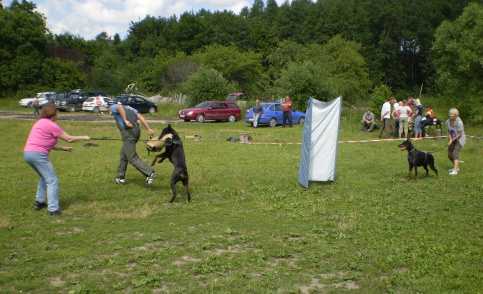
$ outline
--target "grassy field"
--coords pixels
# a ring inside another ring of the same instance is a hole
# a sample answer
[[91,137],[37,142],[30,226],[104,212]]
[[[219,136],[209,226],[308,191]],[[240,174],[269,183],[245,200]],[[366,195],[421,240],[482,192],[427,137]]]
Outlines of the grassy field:
[[[312,183],[307,191],[297,183],[301,145],[247,145],[225,140],[246,131],[256,142],[301,142],[303,126],[250,129],[243,121],[232,123],[183,123],[171,124],[181,136],[201,135],[202,141],[183,139],[190,175],[191,203],[187,203],[184,191],[179,182],[178,197],[173,204],[167,203],[171,195],[169,184],[172,166],[168,161],[154,167],[158,176],[151,188],[145,188],[145,178],[132,167],[128,167],[127,184],[122,186],[113,184],[121,143],[117,141],[95,141],[101,146],[85,150],[80,143],[69,145],[76,148],[74,153],[53,151],[50,156],[59,178],[62,216],[48,217],[45,210],[33,210],[38,177],[23,159],[23,146],[34,121],[0,118],[3,137],[0,143],[0,293],[334,293],[482,293],[483,283],[482,225],[483,221],[482,140],[470,137],[462,152],[461,173],[450,177],[447,170],[452,167],[445,150],[433,154],[441,177],[437,181],[432,172],[418,182],[407,182],[407,153],[398,151],[397,142],[339,143],[336,183]],[[120,138],[115,123],[90,123],[58,121],[68,134]],[[378,134],[359,132],[359,121],[364,111],[343,112],[340,140],[376,139]],[[446,140],[415,141],[416,148],[434,152],[445,145]],[[467,135],[482,136],[482,126],[466,128]],[[139,156],[147,162],[151,160],[140,141],[138,145]],[[167,125],[154,123],[150,126],[158,132]],[[144,129],[142,140],[147,138]]]

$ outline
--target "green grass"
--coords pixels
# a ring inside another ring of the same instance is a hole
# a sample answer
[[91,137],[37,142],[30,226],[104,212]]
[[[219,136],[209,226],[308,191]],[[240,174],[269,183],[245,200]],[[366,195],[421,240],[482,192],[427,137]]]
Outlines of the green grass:
[[[130,166],[127,175],[127,185],[121,186],[112,183],[118,160],[120,141],[95,141],[101,146],[85,150],[80,143],[70,145],[76,148],[74,153],[52,151],[51,158],[60,181],[60,196],[63,216],[50,217],[33,209],[37,176],[23,160],[23,147],[33,122],[0,118],[3,135],[0,145],[0,249],[0,293],[7,293],[382,293],[482,293],[482,168],[482,140],[470,138],[462,150],[461,174],[449,177],[447,170],[452,167],[445,150],[433,154],[441,177],[437,181],[432,172],[418,182],[407,182],[407,153],[400,152],[396,142],[348,143],[339,145],[336,183],[311,183],[307,191],[297,183],[301,145],[248,145],[225,141],[246,131],[256,142],[301,142],[302,126],[251,129],[242,121],[234,123],[187,123],[171,124],[181,136],[202,135],[202,141],[183,139],[190,176],[191,204],[187,203],[184,191],[179,182],[178,197],[173,204],[167,203],[171,195],[169,184],[172,166],[168,161],[156,166],[157,178],[152,187],[147,190],[143,176]],[[115,123],[87,123],[59,121],[59,125],[69,134],[120,138]],[[376,139],[378,134],[359,133],[359,113],[344,113],[339,140]],[[419,150],[435,151],[445,145],[445,140],[415,141]],[[140,142],[137,150],[143,160],[150,163],[150,158]],[[482,128],[469,128],[466,134],[481,136]],[[150,126],[158,132],[167,125],[154,123]],[[147,139],[144,129],[142,140]]]

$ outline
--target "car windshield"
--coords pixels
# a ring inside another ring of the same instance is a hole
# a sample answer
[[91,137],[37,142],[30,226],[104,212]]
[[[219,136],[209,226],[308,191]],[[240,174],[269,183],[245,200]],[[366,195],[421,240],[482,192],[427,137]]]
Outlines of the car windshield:
[[94,98],[92,97],[90,98],[89,98],[84,102],[90,102],[94,101]]
[[211,103],[209,102],[205,102],[201,103],[194,107],[197,108],[205,108]]
[[267,103],[260,103],[260,104],[262,108],[266,108],[271,104]]

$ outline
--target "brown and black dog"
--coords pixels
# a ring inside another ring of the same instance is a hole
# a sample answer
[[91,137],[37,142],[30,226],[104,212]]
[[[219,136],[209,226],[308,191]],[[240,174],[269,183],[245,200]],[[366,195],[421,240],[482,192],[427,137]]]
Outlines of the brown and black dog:
[[165,159],[169,159],[174,166],[170,184],[173,195],[169,202],[172,203],[177,195],[176,190],[176,183],[180,181],[182,182],[186,190],[188,202],[190,202],[191,198],[189,190],[188,179],[189,179],[184,150],[181,139],[176,131],[169,124],[168,127],[164,128],[158,138],[154,140],[150,140],[146,145],[146,148],[150,151],[159,152],[164,146],[165,152],[159,154],[154,157],[151,166],[154,166],[157,160],[161,164]]
[[411,173],[414,166],[415,172],[415,181],[418,182],[419,178],[417,167],[423,166],[426,171],[426,177],[429,171],[427,167],[428,165],[436,174],[436,179],[438,179],[438,172],[434,165],[434,159],[433,155],[427,152],[417,150],[411,142],[409,136],[408,136],[407,140],[402,143],[403,144],[398,145],[401,151],[408,150],[408,156],[409,170],[407,180],[409,181],[411,178]]

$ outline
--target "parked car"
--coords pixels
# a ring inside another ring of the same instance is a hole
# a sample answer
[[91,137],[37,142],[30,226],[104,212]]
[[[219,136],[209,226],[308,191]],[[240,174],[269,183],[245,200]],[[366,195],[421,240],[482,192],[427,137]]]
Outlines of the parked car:
[[[263,109],[263,114],[261,114],[259,119],[258,124],[268,124],[271,128],[282,124],[283,112],[281,103],[260,103]],[[305,121],[305,113],[296,110],[292,108],[292,120],[294,124],[303,124]],[[245,119],[246,122],[252,124],[253,120],[253,108],[249,108],[246,112]]]
[[95,97],[91,97],[86,100],[83,104],[82,109],[84,111],[91,111],[95,113],[103,112],[107,112],[107,109],[108,103],[112,101],[111,99],[107,97],[97,96]]
[[107,96],[104,91],[87,91],[79,89],[80,90],[71,91],[66,99],[56,101],[56,105],[59,110],[64,111],[75,112],[81,109],[83,104],[89,97],[100,96]]
[[133,94],[127,94],[125,95],[121,95],[114,98],[113,99],[114,103],[121,103],[122,105],[126,105],[131,107],[137,110],[141,113],[153,113],[157,112],[157,105],[154,103],[149,101],[145,98],[141,96]]
[[[56,93],[50,92],[41,92],[36,94],[36,98],[40,99],[39,100],[39,106],[41,107],[47,103],[49,102],[49,98]],[[31,107],[33,102],[34,98],[24,98],[19,101],[19,105],[25,107]]]
[[56,101],[59,101],[68,98],[70,92],[55,92],[57,93],[53,93],[49,98],[49,102],[56,103]]
[[201,123],[205,122],[207,120],[226,120],[230,122],[234,122],[241,118],[241,112],[240,108],[236,104],[231,101],[206,101],[197,105],[193,108],[184,109],[179,112],[179,117],[185,121],[185,122],[189,122],[191,120],[195,120]]

